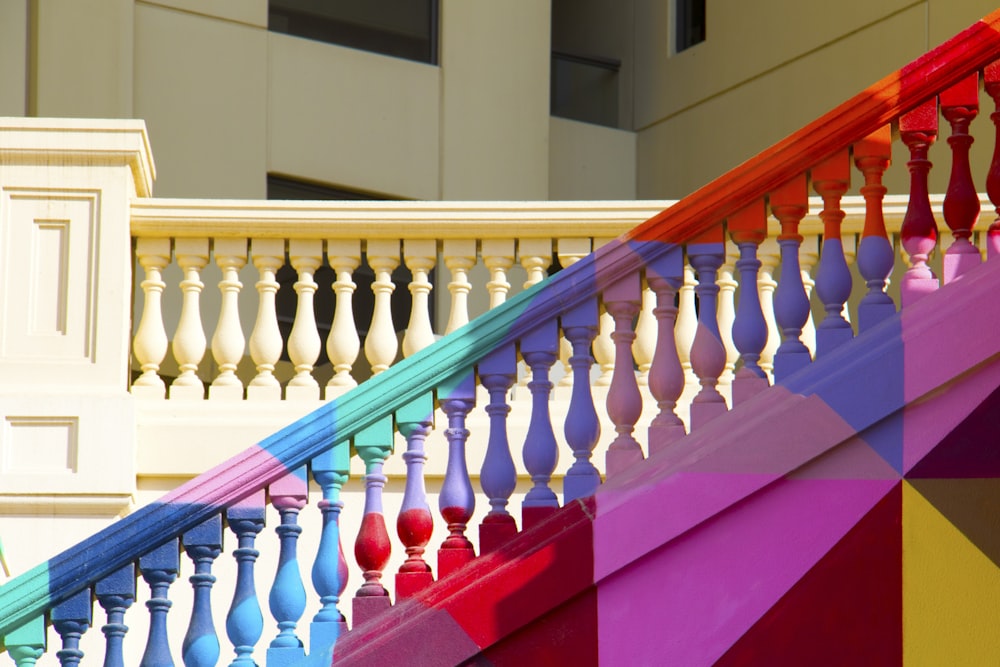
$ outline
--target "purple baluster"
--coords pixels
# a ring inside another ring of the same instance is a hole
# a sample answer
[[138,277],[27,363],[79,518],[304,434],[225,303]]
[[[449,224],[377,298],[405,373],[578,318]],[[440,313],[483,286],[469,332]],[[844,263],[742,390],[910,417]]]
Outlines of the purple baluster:
[[407,470],[406,484],[400,513],[397,519],[397,532],[408,556],[395,577],[395,588],[397,600],[410,597],[434,581],[433,575],[423,556],[425,549],[431,538],[433,529],[433,518],[427,501],[424,477],[424,467],[427,457],[425,453],[425,441],[434,423],[434,396],[427,392],[396,412],[397,427],[407,441],[407,449],[403,456]]
[[88,587],[52,608],[50,618],[53,626],[62,639],[62,649],[55,653],[62,667],[71,667],[79,664],[84,654],[79,647],[81,637],[91,625],[92,617],[91,591]]
[[238,540],[238,548],[232,553],[237,563],[237,576],[233,600],[226,618],[227,636],[233,645],[236,656],[230,667],[257,667],[251,655],[263,631],[263,618],[255,588],[254,565],[260,553],[254,548],[256,537],[265,526],[265,508],[264,491],[260,490],[250,495],[229,508],[226,513],[227,522]]
[[563,480],[564,504],[576,499],[593,495],[601,482],[601,476],[591,460],[593,450],[600,437],[600,426],[591,391],[590,380],[590,371],[593,361],[590,350],[592,343],[598,332],[598,305],[596,297],[582,303],[562,316],[563,331],[572,348],[572,355],[569,360],[573,373],[572,392],[564,427],[564,434],[575,458]]
[[475,404],[475,375],[471,370],[454,376],[438,387],[438,395],[441,407],[448,420],[448,427],[445,432],[449,447],[446,471],[439,496],[439,509],[450,533],[438,550],[438,566],[439,578],[444,578],[473,559],[475,554],[472,544],[465,536],[465,530],[474,510],[475,499],[467,467],[466,456],[466,443],[470,432],[466,428],[466,418]]
[[701,388],[693,400],[690,409],[690,425],[692,431],[725,412],[727,408],[724,397],[717,391],[718,380],[725,367],[726,353],[719,331],[717,313],[717,299],[719,288],[716,281],[717,273],[725,258],[725,249],[722,237],[722,229],[720,225],[715,231],[688,245],[687,250],[690,263],[696,272],[698,283],[695,289],[698,300],[698,318],[697,329],[690,354],[692,368],[699,379]]
[[511,409],[507,401],[507,396],[516,378],[517,370],[516,349],[510,344],[501,347],[487,355],[480,361],[479,368],[480,380],[490,395],[490,401],[485,409],[490,419],[490,433],[480,477],[481,487],[489,499],[490,510],[479,527],[480,553],[488,553],[500,547],[517,534],[516,522],[507,509],[508,501],[516,486],[516,471],[510,449],[507,431],[507,417]]
[[363,573],[364,581],[353,599],[353,622],[356,627],[390,607],[391,603],[388,593],[381,583],[382,574],[391,554],[391,546],[385,522],[382,501],[382,492],[387,479],[383,472],[384,461],[392,451],[394,439],[392,415],[388,415],[358,433],[354,439],[355,449],[365,464],[365,501],[361,527],[355,542],[355,558]]
[[937,242],[937,226],[929,203],[928,174],[932,164],[928,158],[928,150],[936,139],[938,123],[937,100],[933,99],[899,118],[900,138],[909,149],[911,159],[906,163],[911,175],[908,204],[901,228],[902,245],[910,257],[911,265],[902,278],[900,287],[901,308],[910,305],[938,288],[938,280],[926,263]]
[[123,641],[128,629],[124,622],[125,613],[135,600],[136,595],[135,566],[130,563],[95,584],[95,594],[97,599],[107,616],[107,622],[101,629],[106,638],[105,653],[103,667],[124,667]]
[[816,357],[826,354],[853,337],[853,330],[842,314],[844,306],[850,295],[852,284],[852,278],[845,258],[841,236],[841,225],[845,215],[840,205],[841,198],[848,188],[850,181],[850,157],[847,151],[842,151],[821,163],[812,170],[813,188],[823,199],[824,207],[819,215],[824,224],[824,232],[821,257],[817,278],[816,291],[827,312],[816,331]]
[[146,646],[139,667],[172,667],[174,663],[171,657],[167,633],[167,614],[172,604],[168,598],[168,589],[177,576],[179,568],[179,548],[178,539],[174,538],[139,558],[139,569],[143,578],[150,587],[150,599],[145,603],[150,613],[149,633]]
[[868,290],[859,303],[858,312],[858,333],[863,332],[896,313],[895,303],[884,291],[894,263],[894,251],[885,227],[882,204],[887,189],[882,183],[883,174],[890,164],[891,152],[891,126],[885,126],[854,145],[854,159],[856,167],[864,174],[865,184],[859,190],[865,200],[865,222],[857,252],[857,263],[860,274],[865,279]]
[[531,371],[532,379],[528,386],[532,396],[532,411],[522,452],[525,467],[533,482],[533,486],[526,495],[522,507],[522,525],[525,530],[536,524],[556,510],[559,506],[557,497],[549,486],[550,480],[558,460],[558,449],[549,412],[549,401],[553,385],[549,380],[549,373],[552,365],[558,357],[559,343],[557,323],[553,320],[542,324],[523,337],[520,344],[521,354]]
[[279,633],[271,642],[268,649],[268,662],[282,660],[293,660],[304,656],[303,644],[295,633],[297,622],[305,610],[306,597],[297,557],[297,542],[302,529],[297,522],[298,514],[308,501],[308,485],[306,468],[303,466],[285,475],[269,485],[268,491],[271,503],[280,515],[280,524],[274,529],[279,539],[279,557],[276,575],[269,596],[269,606],[272,616],[276,620]]
[[677,351],[674,329],[677,313],[675,298],[677,291],[683,283],[684,259],[683,247],[679,246],[650,263],[646,268],[647,281],[656,296],[656,306],[653,312],[657,322],[657,341],[648,378],[648,384],[652,395],[657,401],[659,411],[650,424],[648,434],[649,454],[664,449],[671,443],[686,434],[684,424],[674,411],[685,384],[684,374]]
[[808,319],[810,307],[802,279],[799,261],[799,248],[803,239],[798,233],[798,225],[809,209],[805,175],[801,175],[772,192],[770,200],[772,212],[781,224],[781,233],[778,238],[781,256],[781,278],[774,297],[775,318],[784,338],[775,354],[774,365],[775,381],[779,382],[810,363],[811,357],[809,351],[800,339],[803,327]]
[[980,212],[979,198],[974,184],[969,161],[969,151],[974,140],[969,133],[969,125],[978,114],[978,72],[974,72],[956,85],[942,92],[940,97],[942,113],[951,125],[951,136],[947,139],[953,154],[950,178],[943,204],[945,222],[952,231],[955,240],[945,253],[942,267],[943,279],[946,285],[981,263],[980,251],[969,241]]
[[739,249],[740,257],[736,263],[741,288],[733,328],[733,340],[743,363],[734,376],[732,392],[733,405],[740,405],[769,385],[767,375],[760,365],[761,355],[767,343],[768,328],[761,304],[758,288],[758,277],[762,263],[758,258],[759,245],[767,238],[766,212],[763,200],[759,200],[730,216],[727,222],[733,240]]
[[606,474],[609,478],[644,458],[642,448],[633,436],[634,426],[642,412],[642,401],[635,373],[631,347],[636,335],[633,329],[633,320],[639,311],[641,302],[641,286],[639,273],[634,273],[620,279],[604,289],[603,296],[606,310],[613,317],[614,329],[611,335],[615,350],[614,368],[606,402],[608,416],[615,426],[616,436],[610,445],[606,455]]
[[195,572],[189,579],[194,589],[194,596],[190,623],[182,645],[182,658],[187,667],[211,667],[215,665],[220,655],[220,647],[213,621],[210,596],[212,586],[217,578],[211,574],[212,562],[222,553],[222,515],[217,515],[182,535],[182,543],[188,556],[194,562]]
[[341,489],[349,478],[350,456],[350,444],[342,441],[311,460],[311,470],[313,477],[321,489],[323,498],[318,504],[322,514],[322,531],[316,558],[311,573],[312,582],[322,606],[314,617],[310,627],[310,657],[328,653],[331,661],[333,647],[337,639],[348,631],[345,618],[337,606],[347,585],[348,569],[341,545],[339,518],[344,505],[340,498]]

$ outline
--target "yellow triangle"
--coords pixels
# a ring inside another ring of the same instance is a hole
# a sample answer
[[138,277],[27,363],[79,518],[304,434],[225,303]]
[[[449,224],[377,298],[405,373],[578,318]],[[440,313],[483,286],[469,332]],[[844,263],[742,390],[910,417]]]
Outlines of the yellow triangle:
[[951,665],[1000,665],[1000,569],[973,544],[914,488],[904,480],[903,491],[903,631],[904,663],[907,667]]

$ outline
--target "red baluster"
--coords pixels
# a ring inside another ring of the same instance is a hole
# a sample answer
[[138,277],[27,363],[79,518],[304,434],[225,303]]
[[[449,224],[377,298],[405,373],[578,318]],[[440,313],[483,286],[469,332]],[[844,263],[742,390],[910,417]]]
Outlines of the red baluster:
[[986,181],[986,189],[990,199],[994,206],[996,218],[987,231],[987,259],[991,258],[1000,252],[1000,59],[986,67],[984,71],[985,89],[994,102],[995,110],[990,117],[996,129],[993,155]]
[[929,257],[935,246],[937,238],[937,228],[929,202],[928,177],[932,164],[928,157],[928,152],[937,135],[938,120],[936,99],[932,99],[900,118],[900,137],[909,149],[911,158],[907,163],[911,176],[909,201],[901,229],[902,245],[910,257],[911,265],[901,281],[901,307],[909,306],[938,288],[938,282],[927,263]]
[[363,572],[364,581],[353,601],[353,623],[355,627],[390,607],[391,603],[387,592],[381,582],[382,572],[387,564],[391,553],[391,547],[383,513],[382,491],[387,479],[382,471],[384,461],[392,451],[393,439],[392,415],[359,432],[354,439],[355,449],[366,465],[364,512],[360,529],[355,544],[355,557]]
[[406,484],[401,510],[397,520],[397,533],[408,557],[395,577],[396,600],[411,596],[434,581],[431,569],[424,559],[423,554],[432,534],[433,520],[426,498],[423,468],[426,458],[424,444],[433,424],[433,394],[427,393],[412,401],[396,412],[397,427],[407,440],[407,450],[403,455],[407,468]]
[[974,140],[969,133],[969,125],[978,114],[978,73],[973,73],[958,84],[943,92],[940,97],[942,113],[951,126],[951,136],[947,139],[952,151],[952,170],[943,206],[945,220],[955,239],[943,257],[943,282],[947,284],[982,262],[979,250],[969,241],[980,211],[979,198],[973,181],[969,161],[969,150]]

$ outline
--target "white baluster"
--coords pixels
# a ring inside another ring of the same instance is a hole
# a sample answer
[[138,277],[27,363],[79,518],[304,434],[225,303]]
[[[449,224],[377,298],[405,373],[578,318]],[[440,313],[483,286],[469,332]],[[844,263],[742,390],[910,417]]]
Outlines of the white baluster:
[[780,344],[781,339],[774,313],[774,293],[778,283],[774,278],[774,273],[780,262],[780,253],[776,238],[770,235],[761,243],[758,255],[761,265],[758,280],[758,293],[761,307],[767,327],[767,341],[761,354],[759,366],[768,375],[769,383],[773,384],[773,365],[774,355]]
[[162,294],[166,285],[162,278],[162,272],[170,261],[170,239],[138,238],[136,245],[137,258],[144,271],[145,277],[141,284],[144,295],[144,307],[133,345],[133,351],[142,371],[141,375],[133,382],[132,393],[136,396],[164,399],[166,392],[165,384],[158,374],[159,369],[167,350],[168,342],[162,316]]
[[494,308],[505,301],[511,286],[508,280],[508,271],[513,266],[515,254],[513,239],[483,239],[481,243],[483,260],[484,264],[490,272],[491,279],[487,284],[487,289],[490,296],[490,308]]
[[184,278],[180,284],[183,295],[181,315],[173,340],[172,348],[180,373],[170,386],[170,399],[204,399],[204,386],[196,372],[206,350],[207,343],[200,312],[200,294],[204,286],[200,278],[201,271],[208,262],[208,238],[201,239],[176,239],[175,246],[177,261],[184,273]]
[[285,242],[281,239],[252,239],[251,244],[252,262],[257,269],[259,278],[255,285],[259,298],[255,324],[250,337],[249,346],[250,354],[256,369],[256,375],[247,387],[247,400],[281,400],[281,386],[273,372],[280,358],[283,344],[276,313],[275,298],[280,285],[275,278],[277,270],[284,264]]
[[436,241],[427,239],[416,240],[411,239],[403,241],[403,254],[406,265],[413,274],[409,287],[412,297],[412,304],[410,318],[402,344],[403,355],[408,357],[434,342],[434,335],[429,312],[429,295],[433,287],[428,278],[429,271],[433,268],[436,262]]
[[218,324],[212,339],[212,353],[220,372],[209,388],[209,399],[243,400],[243,384],[236,374],[237,367],[244,355],[246,343],[239,317],[238,297],[243,284],[239,281],[239,272],[247,262],[247,238],[237,239],[215,239],[214,244],[215,261],[222,271],[222,279],[219,284],[222,297]]
[[732,384],[735,372],[735,365],[739,358],[739,352],[733,340],[732,330],[736,314],[735,294],[738,283],[735,279],[735,264],[739,256],[738,250],[733,242],[726,242],[726,256],[723,264],[720,268],[716,283],[719,288],[717,316],[721,339],[726,352],[726,363],[723,373],[720,377],[718,389],[726,398],[728,403],[732,407],[731,394]]
[[690,398],[694,396],[700,389],[700,382],[692,369],[690,353],[697,331],[698,324],[695,297],[695,287],[696,283],[694,271],[690,264],[685,263],[684,270],[684,280],[679,290],[678,304],[678,311],[675,328],[675,334],[678,356],[685,374],[685,395]]
[[810,303],[809,315],[802,331],[801,339],[811,354],[814,359],[816,355],[816,329],[811,306],[811,298],[815,284],[812,273],[819,260],[819,247],[820,239],[816,235],[805,236],[799,252],[800,269],[806,296]]
[[639,372],[637,382],[639,386],[648,386],[648,375],[654,354],[657,336],[657,322],[653,313],[656,303],[656,296],[649,287],[644,285],[642,292],[642,302],[635,329],[635,339],[632,344],[632,352]]
[[476,241],[472,239],[447,239],[443,241],[442,253],[445,264],[450,271],[451,279],[447,286],[451,296],[451,304],[449,317],[445,333],[451,333],[469,322],[468,296],[472,286],[468,279],[468,272],[476,263]]
[[[552,244],[551,239],[520,239],[519,244],[519,250],[520,262],[527,274],[527,279],[522,287],[526,289],[542,281],[546,276],[546,270],[551,265],[552,251]],[[531,382],[532,370],[528,364],[523,365],[524,374],[519,382],[520,386],[526,386]]]
[[374,311],[364,348],[374,376],[385,370],[394,362],[397,351],[397,339],[392,319],[390,299],[395,287],[390,276],[399,263],[399,240],[376,239],[367,242],[367,259],[375,274],[375,280],[372,285],[374,296]]
[[[856,263],[858,242],[856,234],[842,233],[841,239],[844,256],[847,267],[854,273],[856,269],[852,269]],[[850,313],[848,304],[846,301],[841,314],[848,323],[852,323],[852,319]]]
[[[567,268],[589,254],[591,247],[591,241],[587,238],[564,238],[556,240],[556,249],[559,262],[563,268]],[[573,354],[573,346],[565,336],[561,334],[560,341],[560,362],[563,367],[564,374],[559,382],[559,386],[572,386],[574,374],[570,365],[570,358]]]
[[328,240],[327,245],[327,254],[329,263],[337,276],[332,288],[336,295],[336,305],[332,323],[326,344],[326,350],[334,371],[333,375],[327,384],[325,398],[331,399],[344,393],[358,384],[350,373],[360,351],[360,341],[352,307],[353,295],[357,287],[353,280],[353,273],[361,264],[361,248],[359,240]]
[[286,400],[315,400],[320,398],[319,384],[311,373],[319,356],[321,342],[316,323],[313,303],[317,285],[313,277],[315,272],[321,264],[322,254],[322,242],[318,240],[293,239],[289,240],[289,260],[299,277],[293,285],[298,298],[293,326],[287,342],[288,355],[294,366],[295,374],[289,381],[286,387]]
[[[602,374],[593,383],[593,387],[609,387],[613,377],[615,353],[615,348],[611,335],[614,330],[614,318],[607,311],[602,302],[599,320],[599,329],[597,337],[593,340],[592,349],[594,358]],[[596,239],[595,237],[593,247],[595,251],[612,239]]]

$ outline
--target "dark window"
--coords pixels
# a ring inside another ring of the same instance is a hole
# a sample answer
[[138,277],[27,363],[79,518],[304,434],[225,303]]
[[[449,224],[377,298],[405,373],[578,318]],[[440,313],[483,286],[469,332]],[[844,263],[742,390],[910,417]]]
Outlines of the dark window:
[[432,64],[438,63],[438,0],[269,0],[268,30],[277,32]]
[[554,51],[552,55],[550,83],[550,113],[555,116],[613,127],[618,127],[619,79],[620,61],[614,59],[579,55]]
[[676,52],[680,52],[706,40],[706,0],[676,0],[676,10],[675,14],[676,24]]

